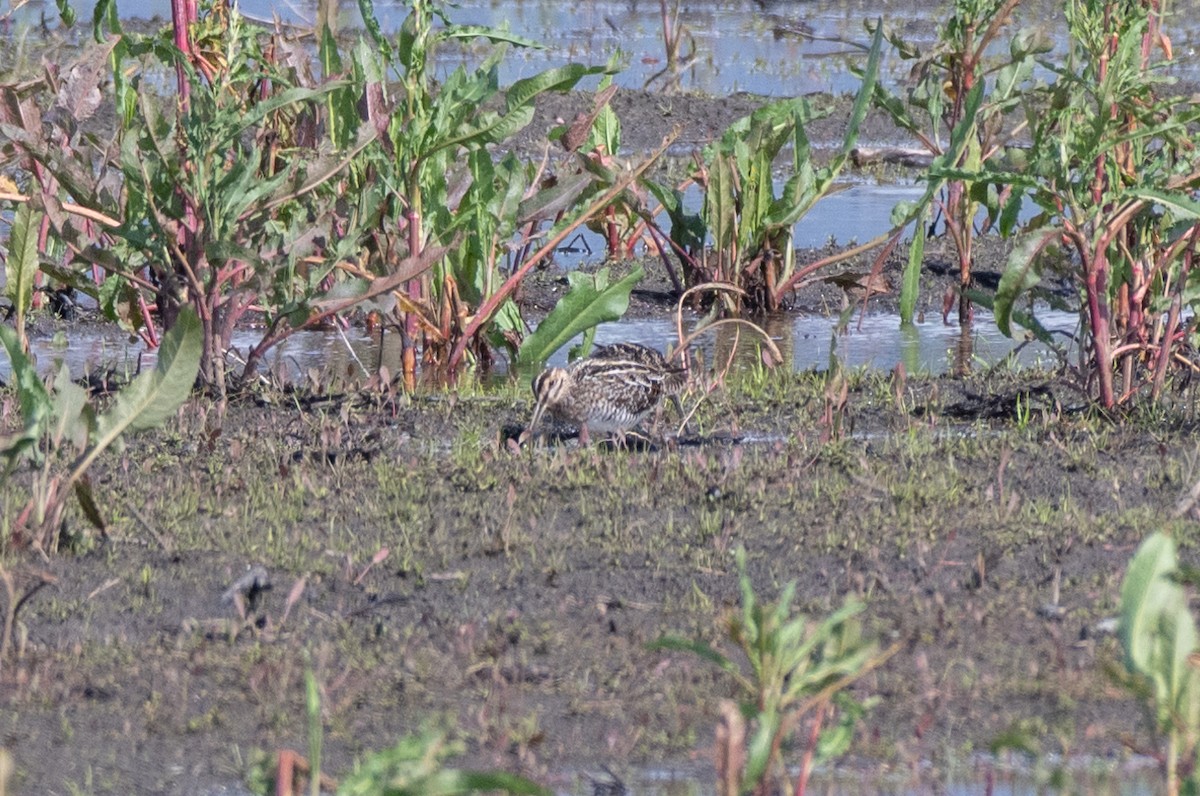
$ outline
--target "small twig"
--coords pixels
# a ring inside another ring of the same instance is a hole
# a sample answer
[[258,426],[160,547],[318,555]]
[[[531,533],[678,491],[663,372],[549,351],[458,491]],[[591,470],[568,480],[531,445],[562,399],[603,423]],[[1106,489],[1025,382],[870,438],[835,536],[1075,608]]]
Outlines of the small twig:
[[[71,202],[63,202],[61,206],[66,212],[83,217],[110,228],[120,227],[120,222],[113,218],[98,211]],[[32,196],[11,192],[0,191],[0,201],[7,201],[19,203],[27,203],[32,201]]]
[[337,328],[340,337],[352,359],[360,368],[364,375],[370,375],[369,371],[363,363],[351,345],[346,335],[343,327],[339,324]]
[[125,506],[131,515],[146,532],[150,535],[163,551],[169,554],[174,552],[173,547],[150,523],[145,517],[143,513],[131,502],[125,501]]
[[47,573],[38,573],[39,580],[35,583],[22,595],[18,599],[16,584],[12,574],[7,570],[0,568],[0,582],[3,582],[7,595],[7,609],[4,616],[4,624],[0,639],[0,667],[6,659],[11,646],[13,631],[19,611],[30,598],[44,587],[56,582],[55,578]]

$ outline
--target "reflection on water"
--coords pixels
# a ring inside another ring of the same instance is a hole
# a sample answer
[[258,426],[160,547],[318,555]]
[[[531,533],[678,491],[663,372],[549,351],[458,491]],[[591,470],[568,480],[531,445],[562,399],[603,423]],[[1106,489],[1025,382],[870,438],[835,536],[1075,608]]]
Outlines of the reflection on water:
[[[684,90],[715,94],[745,91],[765,96],[799,96],[814,92],[853,93],[860,85],[853,70],[864,63],[864,47],[870,40],[863,23],[878,18],[923,50],[933,44],[951,3],[923,0],[899,3],[888,0],[694,0],[683,7],[684,51],[694,41],[697,58],[678,78]],[[500,79],[505,84],[569,62],[604,64],[618,50],[623,56],[623,68],[615,80],[627,88],[640,88],[666,65],[661,16],[658,0],[592,0],[568,4],[559,0],[459,0],[448,14],[456,23],[494,26],[507,25],[513,33],[544,45],[541,49],[515,49],[500,66]],[[1058,0],[1025,0],[1018,9],[1012,33],[1024,27],[1039,28],[1055,42],[1051,59],[1062,60],[1067,48],[1062,3]],[[1200,75],[1200,59],[1194,58],[1200,36],[1196,15],[1174,14],[1166,22],[1176,55],[1169,73],[1194,80]],[[240,11],[268,23],[277,16],[284,22],[309,27],[315,18],[315,3],[290,0],[240,0]],[[378,0],[373,7],[384,31],[397,31],[410,6],[401,0]],[[153,0],[119,0],[118,6],[123,16],[163,19],[169,13],[166,4]],[[31,0],[16,10],[16,21],[37,26],[40,18],[58,18],[51,0]],[[889,53],[882,62],[882,78],[895,84],[904,80],[913,64]],[[341,3],[340,24],[347,29],[359,26],[358,3],[347,0]],[[479,55],[469,48],[464,54],[444,54],[438,61],[443,73]],[[73,4],[81,20],[90,20],[95,0]],[[1008,48],[1008,37],[1002,36],[991,46],[994,55]]]
[[[935,375],[950,372],[960,372],[997,363],[1015,351],[1015,364],[1026,366],[1049,365],[1057,362],[1055,354],[1041,343],[1027,342],[1019,329],[1016,340],[1000,335],[990,314],[980,311],[973,326],[944,325],[939,320],[902,327],[896,315],[868,314],[860,320],[856,314],[845,329],[838,331],[836,318],[779,314],[757,320],[795,371],[826,370],[834,358],[846,369],[868,368],[887,372],[902,363],[908,372]],[[759,360],[758,336],[744,326],[722,325],[699,337],[693,345],[711,363],[733,362],[736,367],[753,367]],[[628,340],[663,349],[679,340],[672,319],[638,319],[605,325],[597,331],[597,344]],[[1048,311],[1038,318],[1048,329],[1072,333],[1079,319],[1072,313]],[[565,347],[550,362],[561,365],[567,360]]]
[[[1055,363],[1055,354],[1042,344],[1027,342],[1019,332],[1016,341],[1000,335],[990,314],[978,310],[974,326],[943,325],[939,319],[902,328],[896,315],[853,316],[845,329],[835,332],[838,321],[834,318],[780,314],[757,319],[796,371],[827,370],[834,356],[843,367],[888,371],[902,363],[909,374],[941,374],[991,366],[1016,351],[1015,364],[1026,366]],[[312,372],[322,383],[339,376],[355,380],[384,366],[393,374],[400,372],[400,337],[394,333],[369,335],[359,328],[345,331],[313,331],[294,334],[267,356],[265,368],[286,379],[303,380]],[[155,353],[146,351],[140,342],[113,332],[70,332],[70,346],[46,337],[32,341],[40,372],[50,373],[65,362],[76,379],[92,368],[114,368],[118,375],[136,373],[140,367],[153,367]],[[724,325],[700,335],[693,345],[711,363],[732,362],[735,368],[754,367],[759,360],[757,336],[744,326]],[[597,345],[630,340],[663,350],[677,344],[678,335],[672,318],[626,320],[603,325],[596,332]],[[1073,333],[1079,319],[1073,313],[1046,311],[1038,318],[1049,330]],[[235,335],[235,349],[244,352],[259,338],[253,330]],[[549,364],[566,364],[569,346],[559,350]],[[10,369],[6,359],[0,359],[0,378],[7,379]],[[696,321],[685,318],[685,335]]]
[[[795,224],[793,245],[798,248],[817,249],[831,243],[845,246],[866,242],[891,230],[891,214],[897,203],[904,201],[915,202],[922,196],[924,186],[912,184],[880,184],[859,182],[829,194],[819,201]],[[558,251],[554,259],[556,264],[565,268],[574,268],[588,262],[595,263],[603,258],[606,247],[604,236],[583,226],[578,233],[583,242],[572,242],[573,252]],[[700,190],[693,185],[683,192],[683,208],[690,213],[700,213],[703,200]],[[671,226],[665,210],[656,218],[661,229],[669,230]],[[779,195],[782,186],[778,183],[774,188]]]

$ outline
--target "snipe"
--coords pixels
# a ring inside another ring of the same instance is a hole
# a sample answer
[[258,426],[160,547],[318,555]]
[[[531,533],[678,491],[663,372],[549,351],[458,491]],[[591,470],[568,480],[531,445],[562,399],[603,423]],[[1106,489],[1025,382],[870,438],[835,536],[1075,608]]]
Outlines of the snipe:
[[686,370],[671,365],[661,353],[653,349],[633,343],[619,343],[597,348],[589,357],[578,360],[565,368],[547,368],[533,380],[533,390],[537,401],[528,431],[533,433],[544,414],[548,413],[562,421],[580,426],[580,440],[586,445],[590,431],[621,435],[635,427],[654,411],[664,397],[669,397],[679,406],[678,396],[687,384]]

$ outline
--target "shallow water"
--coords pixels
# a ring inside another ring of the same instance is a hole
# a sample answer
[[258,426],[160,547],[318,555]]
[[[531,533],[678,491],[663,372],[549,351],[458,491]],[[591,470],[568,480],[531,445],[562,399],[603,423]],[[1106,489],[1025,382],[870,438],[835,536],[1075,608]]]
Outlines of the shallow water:
[[[1051,365],[1057,361],[1053,352],[1040,343],[1026,341],[1020,332],[1015,340],[1000,335],[989,313],[978,311],[972,327],[944,324],[936,317],[903,329],[895,314],[868,314],[851,318],[846,329],[836,332],[837,319],[815,315],[777,315],[758,320],[795,371],[826,370],[834,356],[843,367],[889,371],[902,364],[908,373],[934,375],[992,366],[1015,351],[1014,364],[1025,366]],[[359,377],[384,365],[393,373],[400,372],[400,338],[392,333],[381,338],[354,327],[345,331],[314,331],[295,334],[268,356],[266,366],[289,379],[301,379],[311,372],[325,380],[334,374]],[[75,378],[97,367],[112,368],[123,376],[153,365],[156,355],[137,341],[113,331],[70,332],[69,346],[65,334],[31,341],[40,372],[50,373],[65,363]],[[735,367],[754,367],[759,361],[759,344],[754,333],[734,326],[722,326],[700,336],[693,345],[711,363],[732,362]],[[596,344],[628,340],[664,350],[678,343],[677,332],[672,318],[627,319],[598,327]],[[1073,334],[1078,318],[1072,313],[1046,311],[1039,319],[1050,330]],[[235,336],[235,347],[243,352],[259,339],[252,329]],[[549,364],[561,365],[567,362],[568,345],[558,351]],[[0,358],[0,379],[6,379],[11,371],[6,358]],[[686,334],[695,320],[686,320]]]
[[[678,74],[678,87],[717,95],[743,91],[765,96],[797,96],[815,92],[854,92],[859,84],[851,69],[861,63],[869,38],[863,22],[881,18],[917,47],[926,48],[937,40],[937,26],[944,21],[947,3],[930,0],[804,0],[696,0],[682,4],[680,19],[685,32],[682,51],[689,52],[694,41],[695,55],[691,66]],[[619,49],[625,67],[616,79],[622,87],[641,88],[666,66],[660,3],[655,0],[592,0],[567,4],[558,0],[461,0],[449,13],[454,22],[492,26],[507,24],[512,32],[544,45],[540,48],[514,51],[501,67],[501,78],[505,83],[567,62],[604,63]],[[1200,18],[1187,12],[1188,4],[1177,4],[1165,27],[1176,53],[1172,74],[1193,80],[1200,78]],[[1061,3],[1054,0],[1024,0],[1011,30],[1027,27],[1040,29],[1056,41],[1052,59],[1061,59],[1066,50]],[[310,27],[317,7],[313,0],[244,0],[238,5],[244,14],[267,21],[277,15],[283,22]],[[169,5],[153,0],[118,0],[123,17],[168,18]],[[381,0],[373,5],[384,31],[396,31],[407,12],[407,4],[398,0]],[[41,16],[56,18],[53,2],[33,0],[17,11],[16,19],[37,23]],[[912,64],[889,54],[882,66],[884,79],[894,83],[902,82]],[[358,4],[349,0],[341,4],[340,24],[349,29],[359,26]],[[94,2],[75,4],[85,30]],[[472,54],[442,57],[441,66],[447,70]],[[1002,37],[992,49],[998,53],[1007,49],[1007,38]],[[806,30],[804,37],[786,31]]]

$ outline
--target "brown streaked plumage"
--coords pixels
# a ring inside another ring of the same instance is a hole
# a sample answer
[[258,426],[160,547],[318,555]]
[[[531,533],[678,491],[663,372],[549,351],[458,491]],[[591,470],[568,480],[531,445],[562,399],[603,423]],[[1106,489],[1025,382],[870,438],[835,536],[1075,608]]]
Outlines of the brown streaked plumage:
[[678,395],[687,384],[686,371],[672,366],[660,352],[637,344],[618,343],[596,349],[591,356],[577,361],[565,368],[549,368],[534,378],[533,389],[537,401],[529,428],[531,433],[546,413],[566,422],[578,425],[585,441],[588,431],[622,434],[635,427],[656,409],[663,397],[671,397],[678,405]]

